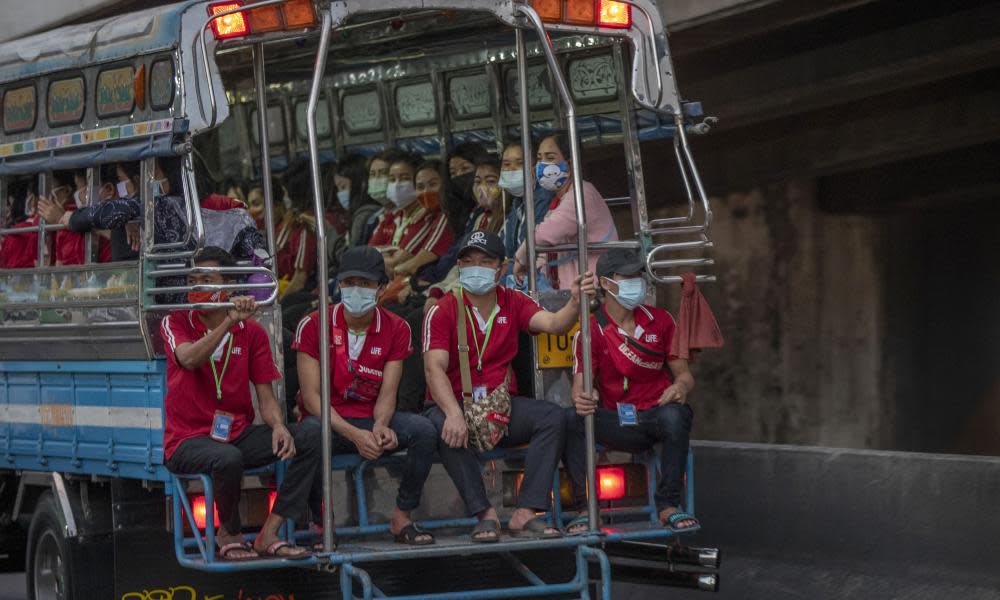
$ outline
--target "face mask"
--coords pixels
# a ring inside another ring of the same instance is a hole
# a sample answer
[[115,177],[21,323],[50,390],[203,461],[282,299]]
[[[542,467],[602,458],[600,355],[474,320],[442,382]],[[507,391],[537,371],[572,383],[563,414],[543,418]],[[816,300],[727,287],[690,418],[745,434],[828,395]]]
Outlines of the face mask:
[[29,194],[26,199],[24,207],[24,213],[26,217],[30,217],[34,216],[35,212],[35,203],[36,198],[34,194]]
[[283,196],[282,201],[283,205],[286,210],[290,210],[292,207],[292,202],[290,198],[287,194],[287,193]]
[[370,177],[368,181],[368,194],[374,199],[380,201],[386,200],[387,196],[388,178],[384,176],[380,176],[376,177]]
[[450,180],[451,188],[467,201],[471,204],[475,204],[475,198],[472,194],[472,190],[474,179],[474,173],[471,173],[455,177]]
[[631,310],[637,307],[645,297],[646,289],[646,281],[642,278],[634,278],[623,280],[615,281],[618,287],[618,294],[611,294],[624,309]]
[[511,194],[516,197],[523,197],[524,193],[524,173],[521,168],[516,170],[506,170],[501,172],[499,180],[499,186]]
[[409,181],[388,183],[386,194],[387,198],[399,209],[409,206],[416,198],[416,192],[413,183]]
[[338,190],[337,195],[338,201],[343,208],[347,211],[349,205],[350,199],[350,190],[348,189],[346,190]]
[[536,164],[536,179],[541,187],[549,191],[557,191],[564,186],[569,177],[568,166],[564,160],[558,163],[550,163],[540,162]]
[[116,187],[117,187],[118,198],[129,198],[129,195],[127,186],[127,182],[118,182]]
[[360,287],[346,287],[341,289],[341,293],[342,303],[346,311],[353,316],[362,316],[374,309],[376,302],[377,290]]
[[84,205],[83,204],[80,191],[74,191],[73,196],[75,205],[78,209],[79,208]]
[[485,209],[492,209],[496,200],[500,194],[500,189],[495,186],[482,185],[477,187],[476,192],[476,197],[480,206]]
[[189,292],[187,298],[189,303],[193,304],[215,302],[225,302],[229,296],[229,291],[193,291]]
[[497,285],[496,278],[497,269],[485,267],[472,266],[460,268],[460,282],[463,288],[470,293],[480,295],[488,293],[494,289]]
[[417,198],[418,201],[423,208],[429,212],[437,211],[440,207],[440,197],[438,192],[427,191],[419,194]]

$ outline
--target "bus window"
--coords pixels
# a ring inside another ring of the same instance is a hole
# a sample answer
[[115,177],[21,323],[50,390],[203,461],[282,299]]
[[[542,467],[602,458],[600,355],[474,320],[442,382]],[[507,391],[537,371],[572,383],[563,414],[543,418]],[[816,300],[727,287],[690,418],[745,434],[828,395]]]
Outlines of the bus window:
[[429,80],[415,83],[399,85],[395,91],[395,105],[399,124],[404,127],[412,127],[435,124],[436,120],[436,106],[433,87]]
[[154,110],[168,110],[173,103],[175,91],[175,74],[173,61],[170,57],[156,60],[152,64],[150,69],[149,88],[150,107]]
[[[544,64],[537,64],[528,66],[528,100],[529,108],[533,110],[552,108],[552,98],[547,69]],[[512,65],[506,69],[505,78],[505,85],[508,109],[515,114],[519,114],[520,93],[516,65]]]
[[47,120],[50,127],[73,125],[79,124],[83,118],[85,110],[85,84],[83,76],[77,76],[66,79],[53,80],[48,86],[47,113]]
[[371,133],[378,131],[382,128],[382,116],[380,96],[374,87],[360,92],[345,93],[342,98],[343,116],[344,126],[348,133],[353,134]]
[[618,93],[618,84],[612,56],[607,54],[584,58],[580,58],[570,61],[568,70],[570,89],[575,99],[583,103],[589,103],[616,100]]
[[29,131],[34,127],[37,115],[37,104],[36,93],[34,84],[23,86],[6,90],[3,95],[3,129],[5,134],[11,134]]
[[[296,133],[299,140],[308,142],[308,125],[307,121],[308,101],[308,96],[295,101],[295,117]],[[331,127],[330,116],[328,108],[327,98],[324,94],[320,98],[316,114],[316,124],[318,137],[322,139],[327,138],[331,135]]]
[[453,119],[460,120],[487,117],[491,116],[491,86],[488,76],[484,73],[474,73],[472,74],[455,76],[450,79],[448,89]]

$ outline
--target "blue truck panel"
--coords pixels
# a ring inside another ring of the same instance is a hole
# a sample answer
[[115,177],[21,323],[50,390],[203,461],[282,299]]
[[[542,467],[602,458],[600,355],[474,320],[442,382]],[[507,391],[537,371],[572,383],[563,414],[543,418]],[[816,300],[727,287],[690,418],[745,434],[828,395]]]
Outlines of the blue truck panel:
[[163,465],[163,399],[165,387],[165,360],[150,361],[78,361],[56,362],[22,361],[0,362],[0,467],[19,470],[52,471],[165,481],[170,477]]

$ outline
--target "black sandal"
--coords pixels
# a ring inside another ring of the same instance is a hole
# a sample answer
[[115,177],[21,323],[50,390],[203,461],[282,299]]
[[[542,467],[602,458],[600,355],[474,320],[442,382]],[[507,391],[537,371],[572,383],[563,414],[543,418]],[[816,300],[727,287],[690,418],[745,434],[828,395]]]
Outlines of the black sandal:
[[[540,519],[536,517],[529,520],[520,529],[515,529],[508,526],[509,533],[512,537],[538,539],[555,539],[563,537],[563,534],[557,529],[548,525]],[[546,529],[552,529],[553,531],[546,531]]]
[[[472,530],[470,536],[472,541],[476,543],[495,543],[499,542],[500,536],[500,525],[498,521],[494,519],[486,519],[480,521]],[[493,536],[480,535],[480,534],[493,533]]]
[[[397,534],[395,534],[394,539],[396,543],[404,544],[414,546],[421,546],[434,545],[436,541],[432,533],[420,527],[414,523],[411,523],[406,526]],[[421,536],[427,536],[431,539],[417,539]]]

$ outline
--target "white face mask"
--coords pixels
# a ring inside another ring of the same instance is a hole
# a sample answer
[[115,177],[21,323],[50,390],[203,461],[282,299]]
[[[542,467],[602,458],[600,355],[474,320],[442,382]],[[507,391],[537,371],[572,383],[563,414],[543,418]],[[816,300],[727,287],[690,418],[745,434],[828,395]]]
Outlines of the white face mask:
[[117,183],[117,192],[119,198],[128,198],[129,196],[127,185],[127,182],[122,181]]
[[413,203],[417,199],[417,194],[413,182],[409,181],[401,181],[397,182],[390,182],[387,187],[387,198],[395,205],[398,210],[406,207]]
[[36,196],[33,194],[29,194],[26,198],[24,208],[24,213],[26,217],[30,217],[34,216],[35,212]]
[[79,208],[83,206],[83,202],[81,197],[81,193],[78,189],[76,192],[75,190],[73,194],[74,202],[76,207]]
[[287,193],[283,196],[282,201],[283,205],[286,210],[290,210],[292,207],[292,202],[290,198],[287,194]]

